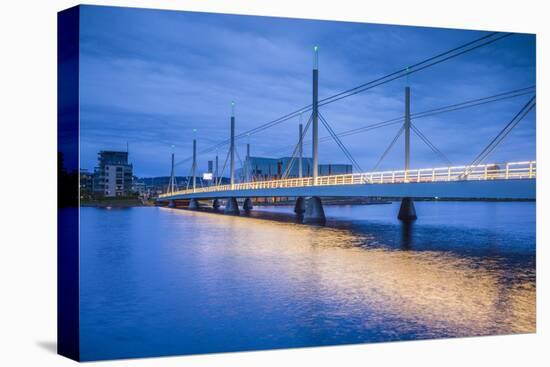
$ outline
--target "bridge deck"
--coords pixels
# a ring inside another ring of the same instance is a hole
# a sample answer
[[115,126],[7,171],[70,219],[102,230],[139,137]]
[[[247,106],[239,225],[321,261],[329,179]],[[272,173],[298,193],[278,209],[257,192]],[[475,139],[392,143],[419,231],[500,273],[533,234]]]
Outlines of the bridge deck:
[[222,185],[177,191],[159,196],[159,201],[183,199],[208,199],[232,197],[317,196],[351,197],[356,196],[395,197],[436,197],[506,199],[536,199],[536,161],[490,164],[473,167],[461,166],[419,169],[404,171],[395,171],[373,172],[340,175],[320,176],[315,184],[312,177],[241,183],[230,185]]

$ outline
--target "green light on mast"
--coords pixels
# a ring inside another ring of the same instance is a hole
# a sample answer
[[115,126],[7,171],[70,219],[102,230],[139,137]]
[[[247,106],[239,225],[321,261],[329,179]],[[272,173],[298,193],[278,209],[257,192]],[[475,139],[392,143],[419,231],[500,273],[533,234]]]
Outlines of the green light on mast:
[[315,44],[313,48],[314,52],[314,69],[318,69],[318,53],[319,47],[316,45]]

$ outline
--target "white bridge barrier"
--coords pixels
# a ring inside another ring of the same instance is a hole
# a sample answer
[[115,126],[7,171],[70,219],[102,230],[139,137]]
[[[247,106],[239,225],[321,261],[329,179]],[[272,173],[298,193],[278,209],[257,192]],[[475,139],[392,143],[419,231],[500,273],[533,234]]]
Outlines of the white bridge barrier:
[[474,166],[461,166],[415,169],[407,170],[358,173],[339,175],[319,176],[315,184],[312,177],[281,179],[266,181],[260,181],[213,186],[175,191],[159,195],[159,199],[171,197],[175,195],[184,195],[198,193],[239,190],[252,190],[317,186],[372,184],[413,183],[445,182],[456,181],[468,181],[522,179],[536,179],[536,161],[525,161],[523,162],[511,162],[499,164],[489,164]]

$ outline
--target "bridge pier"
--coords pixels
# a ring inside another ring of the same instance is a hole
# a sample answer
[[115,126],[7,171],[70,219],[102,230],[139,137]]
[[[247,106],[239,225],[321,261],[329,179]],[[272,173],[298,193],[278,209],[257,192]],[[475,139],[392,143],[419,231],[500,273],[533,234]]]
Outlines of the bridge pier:
[[230,197],[232,198],[227,198],[226,207],[225,205],[224,212],[226,214],[230,214],[237,215],[240,213],[237,201],[235,197]]
[[402,200],[398,216],[398,219],[405,222],[412,221],[416,220],[417,218],[416,212],[413,199],[409,197],[403,197]]
[[297,197],[294,209],[295,214],[298,216],[303,216],[306,209],[306,202],[304,198],[305,197]]
[[218,199],[214,199],[212,205],[213,209],[217,211],[219,209],[220,205],[219,201]]
[[189,206],[188,204],[188,209],[193,210],[197,210],[199,208],[199,204],[197,199],[190,199]]
[[305,212],[303,220],[304,223],[319,224],[324,224],[326,220],[322,203],[321,199],[315,196],[308,199],[305,206]]
[[251,198],[246,198],[244,201],[243,206],[243,210],[248,211],[253,209],[252,201]]
[[169,200],[168,203],[168,208],[175,208],[175,201],[173,200]]

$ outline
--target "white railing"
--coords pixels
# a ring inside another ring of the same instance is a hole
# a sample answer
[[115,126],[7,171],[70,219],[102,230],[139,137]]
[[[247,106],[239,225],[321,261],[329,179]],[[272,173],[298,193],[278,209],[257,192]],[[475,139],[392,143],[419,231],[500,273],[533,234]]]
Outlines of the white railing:
[[[498,164],[486,164],[473,167],[467,166],[459,166],[392,171],[371,172],[324,176],[318,176],[316,186],[331,185],[372,184],[416,183],[455,181],[508,179],[536,179],[536,161],[525,161],[523,162],[513,162]],[[185,195],[195,193],[243,190],[253,190],[315,186],[312,177],[283,179],[265,181],[260,181],[222,185],[176,191],[159,195],[159,199],[177,195]]]

